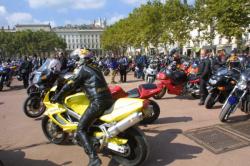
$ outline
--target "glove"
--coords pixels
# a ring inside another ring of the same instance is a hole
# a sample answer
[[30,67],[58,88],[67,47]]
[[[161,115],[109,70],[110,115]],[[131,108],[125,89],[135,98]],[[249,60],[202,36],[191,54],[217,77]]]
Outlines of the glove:
[[50,99],[51,103],[62,103],[61,100],[60,100],[58,95],[54,95],[51,99],[51,101]]

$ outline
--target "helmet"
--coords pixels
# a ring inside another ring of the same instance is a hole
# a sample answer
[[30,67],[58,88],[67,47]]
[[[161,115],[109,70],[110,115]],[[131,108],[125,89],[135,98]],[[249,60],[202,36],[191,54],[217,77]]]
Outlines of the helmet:
[[89,59],[94,57],[94,56],[90,50],[86,49],[81,49],[80,52],[79,56],[81,60],[82,59],[87,59],[85,58]]
[[79,60],[91,59],[91,58],[95,56],[93,54],[90,50],[86,49],[77,49],[73,51],[70,55],[70,57],[78,61]]

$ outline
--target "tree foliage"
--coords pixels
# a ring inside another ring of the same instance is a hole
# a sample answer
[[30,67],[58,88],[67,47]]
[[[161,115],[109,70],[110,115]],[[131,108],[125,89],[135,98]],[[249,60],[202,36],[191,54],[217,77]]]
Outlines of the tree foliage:
[[20,55],[25,55],[23,54],[29,55],[42,53],[49,52],[53,51],[56,48],[64,49],[66,48],[66,44],[64,40],[58,37],[55,33],[52,32],[38,31],[35,32],[27,30],[29,31],[19,31],[14,33],[12,32],[8,32],[0,31],[0,54],[2,54],[10,56],[19,54]]
[[250,24],[250,17],[249,0],[196,0],[194,5],[192,6],[182,3],[182,0],[166,0],[164,4],[158,0],[151,0],[132,11],[127,18],[125,18],[108,27],[102,36],[102,45],[104,49],[115,51],[127,48],[131,46],[136,47],[145,47],[151,44],[157,47],[159,43],[168,44],[177,44],[181,46],[191,39],[190,32],[193,30],[198,30],[199,34],[196,41],[208,40],[212,44],[216,32],[229,39],[233,37],[240,38]]

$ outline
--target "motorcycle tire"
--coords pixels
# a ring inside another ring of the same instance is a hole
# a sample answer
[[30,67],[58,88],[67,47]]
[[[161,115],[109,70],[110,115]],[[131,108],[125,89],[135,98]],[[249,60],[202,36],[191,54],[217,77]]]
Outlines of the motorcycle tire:
[[28,87],[27,90],[27,94],[30,95],[31,93],[38,92],[38,88],[34,85],[32,85]]
[[[42,129],[44,134],[49,141],[55,144],[64,144],[66,142],[68,135],[67,133],[63,132],[63,131],[60,127],[53,123],[49,117],[48,116],[44,116],[42,120]],[[56,138],[54,137],[58,135],[59,132],[59,134],[62,135],[58,138]],[[49,131],[49,128],[54,128],[52,129],[53,131]],[[53,132],[58,132],[58,133],[56,133]],[[50,133],[52,132],[54,133]]]
[[216,98],[215,94],[211,93],[206,97],[205,104],[205,106],[207,109],[211,109],[215,104],[216,103],[215,98]]
[[237,105],[232,105],[228,103],[227,102],[225,106],[220,113],[219,118],[221,122],[227,122],[228,119],[232,111],[235,107]]
[[167,89],[165,86],[161,91],[161,92],[157,94],[154,96],[152,97],[157,100],[162,98],[166,93]]
[[128,139],[128,143],[127,143],[129,147],[129,154],[123,155],[125,154],[121,154],[114,152],[112,154],[112,158],[117,162],[122,165],[127,166],[132,166],[143,165],[143,164],[147,159],[149,155],[149,148],[148,143],[144,134],[139,128],[134,126],[119,134],[118,137],[124,138]]
[[200,99],[200,95],[199,95],[192,93],[191,96],[195,99]]
[[153,100],[149,100],[149,105],[152,105],[153,109],[153,115],[149,117],[143,119],[140,123],[143,124],[152,124],[153,122],[157,120],[160,114],[160,108],[158,104],[154,101]]
[[[25,101],[23,106],[23,110],[26,116],[30,117],[31,118],[37,118],[39,117],[45,112],[46,108],[43,104],[41,105],[42,102],[40,96],[34,95],[36,96],[29,96]],[[36,110],[38,111],[33,111]]]
[[10,81],[5,85],[8,87],[12,86],[11,85],[11,82]]

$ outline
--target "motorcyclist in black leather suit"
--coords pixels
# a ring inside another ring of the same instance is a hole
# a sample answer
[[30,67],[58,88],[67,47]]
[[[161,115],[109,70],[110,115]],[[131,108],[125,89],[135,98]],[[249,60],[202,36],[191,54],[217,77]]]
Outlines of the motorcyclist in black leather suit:
[[52,102],[60,102],[68,95],[78,88],[83,89],[91,103],[84,114],[82,116],[79,122],[77,133],[77,139],[82,142],[84,150],[89,157],[89,166],[97,166],[101,165],[101,161],[98,156],[93,146],[90,142],[88,134],[88,129],[91,124],[102,115],[103,115],[104,111],[111,107],[113,104],[113,100],[110,92],[104,77],[102,73],[92,61],[91,59],[92,55],[89,51],[84,49],[81,52],[79,56],[80,58],[80,64],[76,71],[76,72],[73,78],[52,98]]

